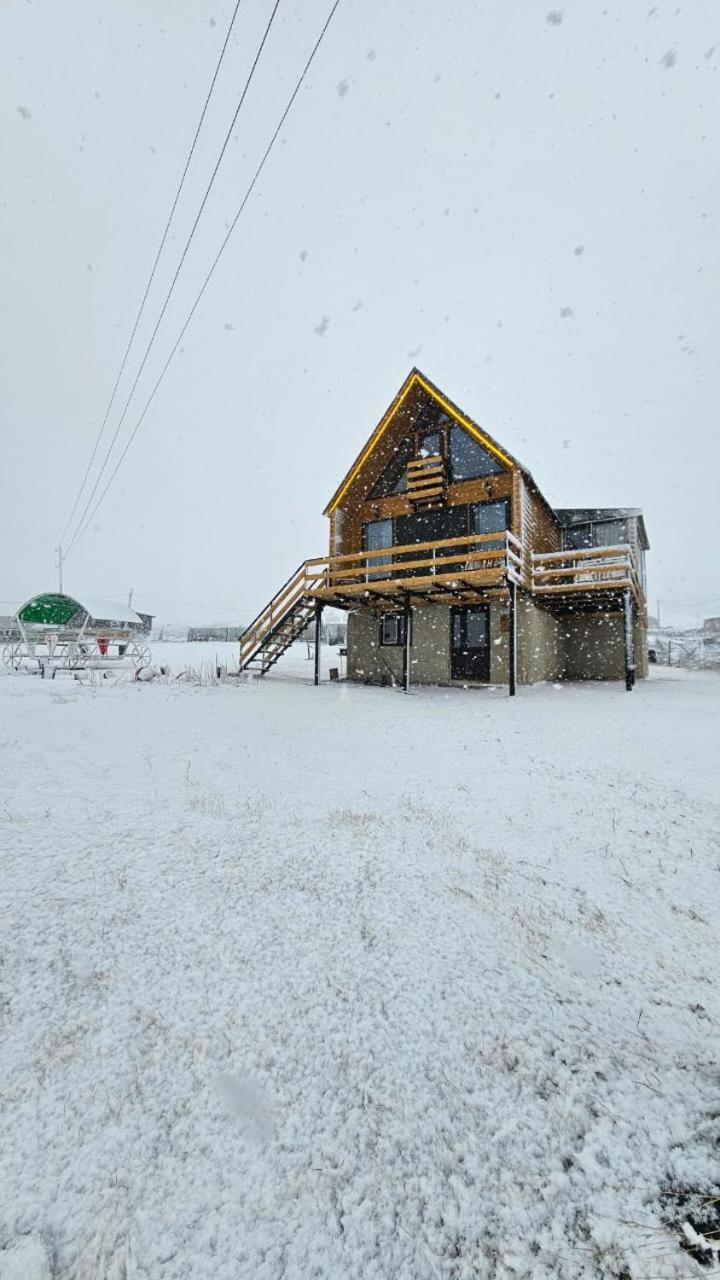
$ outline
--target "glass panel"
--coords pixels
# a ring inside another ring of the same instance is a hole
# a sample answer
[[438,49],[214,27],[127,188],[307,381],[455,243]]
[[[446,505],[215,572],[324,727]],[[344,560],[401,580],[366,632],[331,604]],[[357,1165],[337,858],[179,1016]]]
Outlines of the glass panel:
[[370,498],[380,498],[403,492],[407,489],[406,464],[413,455],[413,445],[411,439],[405,439],[397,448],[391,460],[370,493]]
[[594,535],[593,544],[599,547],[622,545],[628,543],[628,529],[626,520],[613,520],[596,524],[593,528]]
[[[409,545],[420,542],[433,542],[467,535],[468,529],[469,508],[465,504],[433,511],[419,512],[406,516],[398,517],[395,522],[395,545]],[[448,556],[457,558],[459,554],[458,548],[438,548],[435,553],[437,558]],[[420,557],[432,556],[432,551],[413,554],[409,552],[396,558],[399,563],[408,558],[416,559]],[[460,552],[467,550],[460,547]]]
[[475,533],[487,533],[505,531],[508,525],[508,505],[506,500],[476,504],[471,507],[472,527]]
[[366,523],[363,527],[363,541],[365,550],[375,550],[384,548],[392,545],[392,519],[386,519]]
[[384,615],[382,622],[382,645],[387,646],[394,646],[398,644],[399,632],[399,616],[394,614]]
[[419,455],[422,457],[428,457],[441,454],[442,450],[442,433],[438,431],[434,431],[426,434],[420,437],[419,446]]
[[484,647],[487,643],[488,621],[487,612],[469,609],[466,614],[466,647],[470,649],[476,649]]
[[584,525],[576,525],[565,529],[563,535],[564,549],[584,549],[592,546],[592,527],[589,523]]
[[501,473],[504,469],[497,460],[462,428],[457,426],[451,426],[449,434],[449,447],[452,481],[455,482],[467,479]]
[[393,613],[383,615],[381,626],[381,645],[398,647],[405,644],[406,629],[405,624],[405,615],[400,613]]
[[[386,519],[365,523],[363,527],[363,548],[367,551],[380,549],[392,546],[393,536],[393,523],[391,519]],[[372,556],[368,562],[368,578],[384,578],[384,570],[374,571],[377,567],[391,562],[391,556]]]

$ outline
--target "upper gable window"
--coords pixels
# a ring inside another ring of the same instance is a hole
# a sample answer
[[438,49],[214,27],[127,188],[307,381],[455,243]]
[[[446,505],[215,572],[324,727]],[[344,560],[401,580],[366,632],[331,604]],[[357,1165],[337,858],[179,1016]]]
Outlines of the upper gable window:
[[503,468],[494,456],[461,427],[454,425],[449,430],[449,449],[451,473],[451,481],[455,482],[502,473]]
[[418,457],[428,457],[442,454],[442,441],[443,439],[441,431],[431,431],[419,437],[418,446]]
[[407,463],[413,455],[412,439],[405,439],[396,449],[391,460],[370,492],[370,498],[381,498],[405,492],[407,485],[407,476],[406,471]]

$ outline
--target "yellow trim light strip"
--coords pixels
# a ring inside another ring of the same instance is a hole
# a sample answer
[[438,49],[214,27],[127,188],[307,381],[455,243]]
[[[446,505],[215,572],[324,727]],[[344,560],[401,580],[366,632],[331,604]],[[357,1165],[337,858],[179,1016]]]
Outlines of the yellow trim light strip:
[[328,508],[328,516],[337,508],[348,489],[379,442],[390,423],[411,391],[419,384],[429,395],[445,409],[449,416],[466,430],[505,465],[512,468],[513,462],[468,419],[448,402],[443,396],[428,384],[421,374],[415,373],[397,402],[392,405],[379,425],[373,437],[368,443],[335,500]]

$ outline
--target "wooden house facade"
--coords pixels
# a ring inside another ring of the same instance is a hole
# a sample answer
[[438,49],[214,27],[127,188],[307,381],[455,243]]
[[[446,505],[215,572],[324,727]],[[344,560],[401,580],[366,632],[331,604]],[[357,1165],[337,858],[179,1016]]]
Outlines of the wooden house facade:
[[518,684],[550,679],[624,679],[628,690],[646,671],[646,627],[645,554],[648,544],[642,512],[636,508],[552,509],[526,468],[446,397],[424,374],[414,368],[329,502],[329,555],[304,562],[248,629],[241,640],[241,667],[265,672],[326,604],[348,610],[347,678],[371,683],[480,684],[507,683],[512,694]]

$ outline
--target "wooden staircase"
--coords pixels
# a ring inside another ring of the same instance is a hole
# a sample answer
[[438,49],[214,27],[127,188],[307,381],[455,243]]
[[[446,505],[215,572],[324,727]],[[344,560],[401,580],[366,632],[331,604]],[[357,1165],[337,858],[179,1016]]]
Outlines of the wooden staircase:
[[239,667],[241,671],[254,671],[261,675],[266,673],[301,635],[315,615],[315,601],[310,592],[323,575],[313,571],[308,562],[303,562],[268,604],[244,632],[240,641],[240,656]]

